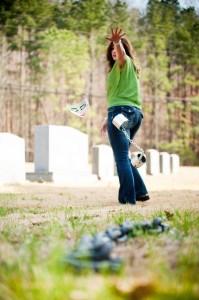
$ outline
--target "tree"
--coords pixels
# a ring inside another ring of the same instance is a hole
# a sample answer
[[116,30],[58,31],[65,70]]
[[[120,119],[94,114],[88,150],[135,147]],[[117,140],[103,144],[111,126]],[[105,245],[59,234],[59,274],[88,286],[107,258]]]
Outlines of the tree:
[[79,36],[85,36],[87,39],[89,48],[88,49],[89,56],[90,62],[89,79],[87,80],[87,84],[86,88],[89,100],[91,113],[87,125],[87,130],[89,134],[89,141],[91,146],[94,142],[94,138],[93,131],[95,128],[93,119],[96,112],[96,107],[93,95],[94,95],[94,73],[96,69],[97,59],[96,61],[97,54],[97,50],[96,41],[99,35],[100,28],[103,28],[107,21],[107,12],[108,4],[106,0],[81,0],[77,1],[75,0],[73,1],[64,1],[59,4],[59,9],[63,11],[61,15],[61,20],[56,18],[58,26],[64,27],[70,29],[78,32]]
[[[88,48],[88,44],[85,37],[80,37],[73,32],[64,29],[60,30],[53,28],[43,34],[42,41],[43,46],[40,54],[45,58],[45,63],[43,67],[44,71],[44,75],[42,79],[43,85],[50,87],[48,88],[59,89],[61,86],[62,91],[67,91],[61,95],[53,95],[53,97],[48,96],[48,102],[45,103],[47,111],[50,107],[50,98],[52,98],[54,118],[50,120],[55,124],[60,124],[60,120],[64,124],[72,125],[74,127],[85,131],[84,122],[78,122],[77,118],[75,119],[72,114],[67,114],[67,118],[63,118],[66,114],[66,105],[70,105],[74,102],[80,101],[80,95],[84,93],[85,81],[84,74],[88,69],[89,65]],[[58,119],[57,113],[62,117]]]
[[[144,94],[152,95],[152,109],[150,110],[152,126],[152,131],[148,132],[148,135],[150,135],[151,145],[149,146],[159,148],[160,131],[159,130],[160,126],[159,111],[159,98],[167,93],[171,91],[171,85],[168,79],[168,58],[166,53],[167,45],[167,40],[169,33],[172,29],[171,21],[168,16],[171,14],[170,7],[165,4],[166,1],[160,1],[156,0],[154,1],[149,1],[146,14],[143,19],[143,29],[140,30],[144,36],[145,41],[146,45],[146,56],[147,62],[143,73],[143,81],[145,84]],[[162,26],[163,22],[165,24],[164,29]]]
[[[52,6],[48,0],[38,0],[28,1],[18,0],[14,1],[10,0],[6,0],[0,2],[0,19],[1,29],[6,37],[7,46],[11,51],[10,59],[13,65],[16,64],[14,69],[12,65],[12,78],[9,74],[9,78],[13,85],[15,82],[19,87],[19,93],[17,93],[16,99],[9,102],[9,110],[14,112],[15,117],[11,119],[11,124],[10,129],[14,123],[13,129],[15,133],[22,136],[26,135],[26,144],[28,149],[31,149],[33,144],[33,125],[36,112],[32,114],[32,108],[38,106],[38,100],[31,96],[27,98],[23,93],[22,87],[25,83],[32,84],[38,83],[41,77],[42,70],[41,67],[41,61],[39,55],[39,50],[41,46],[38,35],[52,24]],[[21,63],[17,63],[18,60]]]

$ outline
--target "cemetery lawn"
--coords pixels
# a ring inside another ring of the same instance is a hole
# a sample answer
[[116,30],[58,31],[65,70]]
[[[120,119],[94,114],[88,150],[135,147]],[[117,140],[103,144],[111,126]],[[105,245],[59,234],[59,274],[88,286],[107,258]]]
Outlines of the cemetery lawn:
[[[118,205],[117,198],[118,182],[110,182],[72,183],[60,186],[53,184],[41,183],[27,183],[23,185],[6,185],[0,187],[0,300],[94,300],[145,299],[149,300],[164,299],[186,300],[199,299],[199,189],[198,182],[199,168],[182,167],[179,174],[152,176],[146,176],[145,181],[150,192],[151,200],[144,203],[139,202],[136,206],[124,205]],[[157,216],[162,217],[165,223],[170,224],[170,231],[159,234],[151,234],[147,233],[131,238],[115,247],[113,255],[123,260],[123,265],[117,273],[111,273],[107,268],[98,273],[88,269],[82,271],[76,270],[65,264],[64,259],[74,248],[83,234],[89,233],[94,235],[98,232],[103,232],[111,225],[120,225],[123,221],[130,220],[137,222],[145,220],[151,220]]]

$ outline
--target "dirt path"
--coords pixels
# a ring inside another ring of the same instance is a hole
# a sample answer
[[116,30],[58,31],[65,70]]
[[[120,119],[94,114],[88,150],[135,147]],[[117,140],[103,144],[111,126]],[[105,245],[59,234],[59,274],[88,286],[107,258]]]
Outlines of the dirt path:
[[80,209],[83,207],[87,210],[89,214],[94,214],[107,215],[107,213],[115,211],[125,211],[131,209],[144,213],[153,210],[163,210],[168,209],[170,210],[182,208],[190,208],[199,210],[199,167],[180,167],[180,174],[148,176],[147,174],[144,178],[145,182],[150,194],[151,200],[143,203],[138,202],[136,206],[126,205],[120,205],[117,200],[118,186],[118,179],[114,180],[111,182],[105,181],[79,182],[67,183],[64,185],[58,185],[50,183],[32,183],[28,182],[23,185],[6,185],[0,186],[0,193],[13,193],[18,195],[16,199],[12,201],[9,196],[0,198],[0,206],[7,207],[36,207],[43,208],[70,207]]

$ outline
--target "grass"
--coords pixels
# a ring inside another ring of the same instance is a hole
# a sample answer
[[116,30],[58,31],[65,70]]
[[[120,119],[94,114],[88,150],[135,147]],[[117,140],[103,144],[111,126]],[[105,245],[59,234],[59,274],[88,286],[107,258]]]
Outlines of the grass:
[[[143,216],[141,212],[129,210],[122,212],[109,212],[106,218],[102,220],[100,214],[96,214],[86,208],[61,207],[32,207],[28,206],[20,207],[15,204],[19,199],[26,201],[27,195],[1,194],[0,200],[2,204],[0,210],[0,300],[38,300],[42,299],[55,300],[86,300],[90,299],[94,300],[109,299],[117,300],[121,299],[176,300],[190,300],[199,299],[199,216],[197,211],[180,209],[171,211],[154,211]],[[115,252],[120,258],[124,259],[124,266],[118,274],[108,272],[96,273],[90,270],[84,270],[80,272],[63,263],[65,255],[72,251],[83,234],[89,233],[93,235],[100,231],[104,232],[110,224],[118,225],[127,220],[138,222],[145,220],[151,220],[157,216],[161,216],[170,226],[170,231],[158,235],[146,234],[141,234],[116,247]],[[38,196],[30,195],[31,200],[42,201]]]

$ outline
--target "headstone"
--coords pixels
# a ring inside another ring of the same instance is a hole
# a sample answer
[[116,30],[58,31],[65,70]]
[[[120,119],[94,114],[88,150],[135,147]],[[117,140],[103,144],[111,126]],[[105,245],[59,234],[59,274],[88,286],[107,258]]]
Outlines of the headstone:
[[[146,163],[144,163],[140,168],[139,166],[138,170],[141,175],[141,176],[145,176],[146,174]],[[135,155],[136,157],[139,152],[140,154],[140,152],[135,151],[131,153],[131,158],[132,160]]]
[[170,157],[169,153],[165,152],[160,152],[160,173],[165,174],[165,175],[170,174]]
[[92,158],[93,162],[92,167],[92,173],[97,175],[99,179],[104,179],[109,178],[114,176],[114,161],[112,149],[110,146],[106,145],[96,145],[98,146],[93,146],[92,151]]
[[178,173],[180,168],[180,159],[179,155],[175,154],[171,154],[170,157],[170,165],[171,173]]
[[148,175],[155,175],[160,173],[160,171],[159,152],[157,150],[153,149],[148,149],[146,152],[146,160],[147,160],[146,162],[147,166],[146,170]]
[[0,184],[19,183],[24,183],[25,181],[25,140],[22,138],[17,136],[10,133],[0,133]]
[[77,176],[84,176],[89,173],[88,156],[88,135],[79,131],[79,130],[66,126],[47,125],[43,126],[39,125],[34,128],[35,137],[34,146],[34,152],[35,174],[27,174],[29,180],[38,180],[51,181],[64,183],[66,179],[70,178]]

